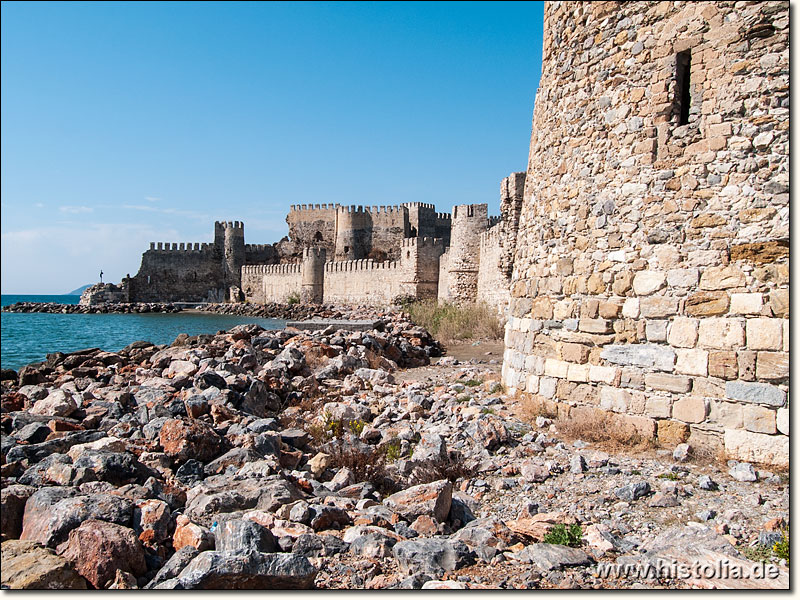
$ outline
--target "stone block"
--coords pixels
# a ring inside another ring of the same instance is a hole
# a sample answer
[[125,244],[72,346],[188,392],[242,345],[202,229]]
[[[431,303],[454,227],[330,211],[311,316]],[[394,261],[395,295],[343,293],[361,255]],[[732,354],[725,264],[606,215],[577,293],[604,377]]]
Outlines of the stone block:
[[779,388],[773,385],[764,383],[756,383],[737,381],[728,381],[725,389],[727,397],[733,400],[741,402],[762,404],[777,408],[783,407],[786,402],[786,392]]
[[622,315],[627,318],[634,319],[639,318],[640,312],[640,300],[637,298],[627,298],[624,303],[622,309]]
[[672,414],[673,418],[684,422],[693,423],[700,423],[704,421],[708,412],[708,408],[706,399],[694,396],[690,396],[679,399],[673,403]]
[[738,366],[737,353],[733,351],[711,351],[709,355],[708,371],[710,376],[728,380],[736,379],[738,375]]
[[569,363],[559,360],[549,358],[545,360],[545,369],[544,371],[546,376],[560,378],[566,378],[569,366]]
[[557,379],[550,377],[541,377],[539,381],[539,395],[548,398],[553,398],[555,394],[557,382]]
[[683,317],[676,317],[669,326],[668,339],[668,343],[672,346],[680,348],[692,348],[696,345],[698,337],[698,319]]
[[789,307],[790,301],[789,294],[789,290],[784,288],[784,289],[773,290],[769,295],[769,305],[775,317],[785,318],[789,318]]
[[789,319],[784,319],[783,324],[783,345],[782,349],[784,352],[788,352],[790,347],[790,324]]
[[565,343],[567,342],[561,344],[561,355],[562,359],[571,363],[583,364],[587,362],[589,354],[589,347],[583,344],[571,343]]
[[680,375],[676,375],[663,373],[646,373],[644,377],[646,386],[651,389],[662,390],[677,393],[686,393],[690,391],[692,387],[692,380],[688,377]]
[[760,314],[762,309],[762,294],[758,293],[733,293],[730,297],[730,313],[743,315],[748,314]]
[[699,270],[695,268],[679,269],[670,269],[667,273],[667,282],[670,287],[689,288],[695,287],[698,283],[699,279]]
[[708,358],[709,354],[707,351],[699,349],[680,349],[676,350],[677,357],[675,367],[675,372],[680,374],[700,376],[704,377],[708,375]]
[[708,318],[700,320],[699,328],[698,345],[706,348],[725,349],[737,349],[743,347],[745,343],[745,330],[743,320],[734,318]]
[[757,379],[762,380],[781,380],[789,377],[789,352],[757,352],[756,375]]
[[600,301],[598,309],[600,317],[606,319],[615,319],[619,317],[621,311],[622,305],[621,303],[610,301]]
[[747,381],[755,381],[756,365],[756,361],[757,353],[753,351],[740,351],[737,353],[738,373],[739,379]]
[[600,357],[615,364],[629,366],[648,367],[664,371],[673,371],[675,362],[675,351],[670,348],[653,344],[632,344],[628,345],[611,345],[604,347]]
[[726,266],[714,266],[706,268],[700,278],[699,289],[712,291],[742,287],[746,284],[744,272],[735,265],[728,265]]
[[653,342],[664,342],[667,338],[667,330],[669,322],[666,320],[654,320],[646,322],[646,336],[648,341]]
[[743,423],[746,430],[753,432],[771,434],[777,433],[776,424],[776,411],[759,405],[747,405],[743,407]]
[[789,434],[790,417],[788,408],[780,408],[777,410],[776,421],[776,426],[779,432],[788,436]]
[[605,334],[614,332],[610,321],[603,319],[597,319],[583,318],[579,320],[579,330],[585,332],[590,333]]
[[637,416],[626,415],[621,416],[625,422],[632,426],[641,437],[648,440],[656,439],[657,424],[656,420],[645,416]]
[[640,316],[644,318],[659,318],[668,317],[677,314],[678,310],[679,302],[678,298],[667,296],[654,296],[640,299]]
[[526,380],[525,387],[525,391],[532,394],[537,394],[539,390],[539,376],[535,375],[529,375]]
[[570,364],[568,369],[567,378],[569,381],[576,382],[589,382],[589,365],[583,364]]
[[589,378],[591,382],[604,383],[610,385],[615,385],[618,379],[619,369],[614,367],[595,365],[590,365]]
[[535,319],[551,319],[553,315],[553,309],[551,300],[546,297],[540,297],[533,300],[531,308],[531,317]]
[[657,436],[660,444],[669,447],[685,442],[689,438],[690,432],[689,426],[682,422],[664,419],[666,420],[659,420],[657,424]]
[[736,403],[717,400],[712,400],[709,404],[709,410],[708,421],[722,426],[728,428],[737,428],[739,429],[743,427],[743,405]]
[[630,395],[626,390],[605,386],[600,391],[599,397],[600,403],[600,407],[604,410],[620,413],[625,413],[628,409]]
[[724,433],[724,445],[725,451],[729,458],[741,461],[784,467],[789,467],[789,437],[782,435],[769,435],[736,429],[726,429]]
[[728,312],[729,304],[730,300],[728,294],[720,291],[721,292],[698,292],[691,295],[686,299],[685,308],[687,315],[692,316],[712,316],[724,314]]
[[749,350],[781,350],[783,346],[783,319],[773,318],[756,318],[752,319],[747,319],[746,327],[747,339],[747,346]]
[[669,418],[671,414],[671,408],[672,402],[670,397],[653,394],[649,394],[646,399],[645,408],[645,414],[650,417],[659,418]]
[[637,296],[647,296],[657,291],[665,286],[666,282],[666,273],[658,271],[639,271],[634,275],[633,282],[633,290]]
[[620,374],[620,387],[642,389],[644,388],[644,374],[642,369],[634,367],[622,367]]

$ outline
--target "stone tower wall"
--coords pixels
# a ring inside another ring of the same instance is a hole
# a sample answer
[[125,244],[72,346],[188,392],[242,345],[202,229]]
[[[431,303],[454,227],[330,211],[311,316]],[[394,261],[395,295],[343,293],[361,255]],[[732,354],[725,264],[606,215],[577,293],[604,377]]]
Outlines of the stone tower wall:
[[409,232],[407,237],[427,237],[431,238],[436,237],[436,223],[437,215],[434,204],[415,202],[401,204],[408,209]]
[[440,286],[439,293],[439,299],[457,303],[470,302],[476,302],[477,296],[480,244],[481,234],[488,228],[488,204],[453,206],[450,248],[446,258],[447,286]]
[[224,261],[223,266],[226,289],[233,287],[241,288],[241,269],[245,262],[244,224],[238,221],[221,223],[224,233]]
[[485,303],[494,308],[501,314],[506,312],[510,298],[510,278],[505,276],[500,267],[504,249],[503,238],[504,231],[499,223],[480,235],[479,265],[477,285],[477,301]]
[[350,206],[338,208],[336,214],[336,233],[335,260],[349,260],[372,259],[379,261],[388,259],[396,261],[399,257],[399,250],[403,239],[409,235],[410,231],[408,207],[403,206]]
[[324,269],[326,254],[324,248],[307,248],[303,250],[303,257],[301,269],[302,282],[302,286],[300,298],[301,302],[318,304],[323,301]]
[[286,219],[288,226],[290,239],[298,243],[301,248],[312,247],[323,247],[329,257],[334,255],[336,240],[336,214],[340,204],[314,204],[304,205],[292,205]]
[[[789,115],[788,3],[555,2],[546,4],[542,75],[535,106],[529,160],[511,292],[511,316],[506,331],[503,379],[509,389],[529,392],[574,417],[598,409],[622,414],[644,434],[670,446],[682,441],[722,451],[730,458],[788,465],[789,249],[788,139]],[[683,75],[688,61],[689,85]]]
[[130,302],[169,302],[180,301],[199,302],[211,300],[220,301],[224,299],[225,285],[223,266],[223,249],[214,244],[200,243],[177,243],[151,242],[149,250],[143,253],[139,272],[129,282]]

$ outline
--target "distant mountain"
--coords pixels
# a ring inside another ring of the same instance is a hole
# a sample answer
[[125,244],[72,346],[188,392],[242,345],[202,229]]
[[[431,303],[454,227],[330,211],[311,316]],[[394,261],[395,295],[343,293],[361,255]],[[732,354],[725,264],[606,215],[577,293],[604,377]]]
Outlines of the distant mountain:
[[80,295],[84,292],[83,291],[92,286],[94,284],[87,284],[72,291],[67,294],[68,295]]

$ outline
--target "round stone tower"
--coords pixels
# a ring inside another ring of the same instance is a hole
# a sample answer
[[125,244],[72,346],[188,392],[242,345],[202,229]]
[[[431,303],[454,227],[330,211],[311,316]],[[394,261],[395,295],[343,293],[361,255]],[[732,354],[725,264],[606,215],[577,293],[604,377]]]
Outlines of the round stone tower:
[[335,260],[339,261],[354,260],[365,258],[367,253],[366,247],[370,245],[371,237],[371,222],[370,213],[361,206],[339,206],[336,213],[336,227]]
[[325,248],[313,247],[304,249],[301,267],[301,302],[306,304],[311,303],[317,304],[322,303],[323,299],[324,275],[324,268],[326,257],[326,252]]
[[477,204],[475,205],[459,205],[453,207],[450,245],[447,260],[448,283],[445,299],[457,303],[475,302],[477,298],[477,292],[480,248],[480,235],[488,228],[488,204]]
[[527,174],[512,278],[510,316],[506,329],[503,380],[508,390],[527,392],[561,416],[599,423],[613,417],[613,423],[670,448],[683,442],[740,460],[788,466],[789,108],[789,4],[784,2],[563,2],[546,3],[541,78],[535,101]]
[[226,291],[233,287],[241,288],[241,269],[245,261],[244,223],[237,221],[219,223],[223,236],[223,271]]

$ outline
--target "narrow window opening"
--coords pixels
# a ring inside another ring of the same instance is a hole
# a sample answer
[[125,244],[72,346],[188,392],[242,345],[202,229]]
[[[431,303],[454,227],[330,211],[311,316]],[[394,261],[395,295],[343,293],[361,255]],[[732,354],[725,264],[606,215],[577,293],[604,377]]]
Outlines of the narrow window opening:
[[151,276],[148,275],[147,278],[147,284],[149,285],[151,282]]
[[689,123],[689,118],[691,95],[690,91],[691,53],[690,49],[677,54],[676,59],[676,100],[678,105],[679,121],[679,125],[685,125]]
[[321,242],[323,239],[323,235],[320,233],[322,232],[317,231],[314,236],[314,241],[317,242]]
[[349,253],[350,249],[349,246],[345,246],[344,249],[344,253]]

